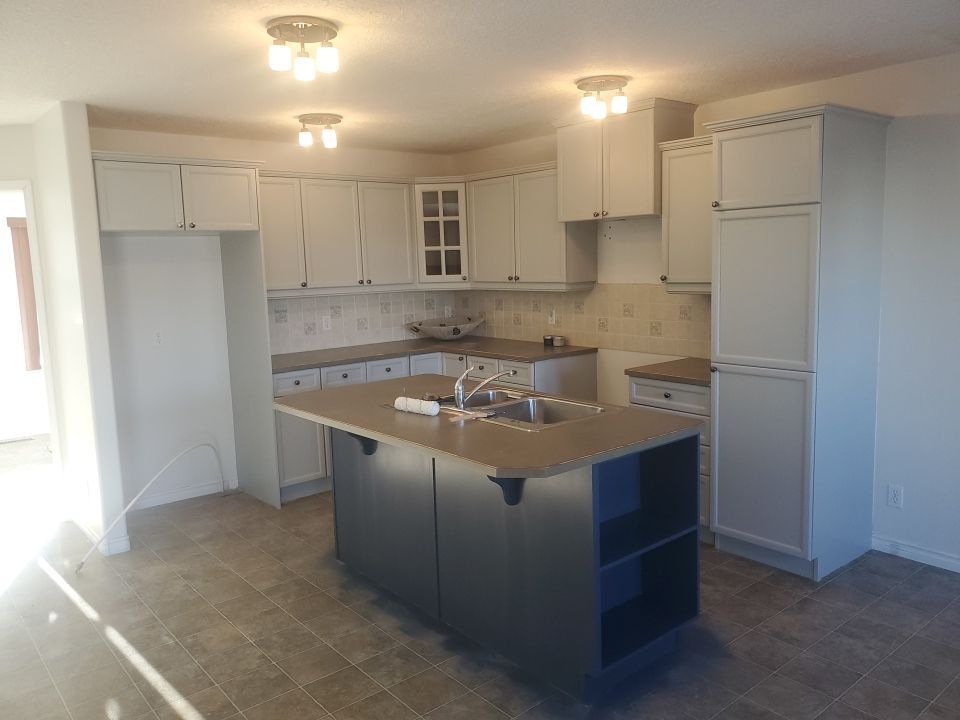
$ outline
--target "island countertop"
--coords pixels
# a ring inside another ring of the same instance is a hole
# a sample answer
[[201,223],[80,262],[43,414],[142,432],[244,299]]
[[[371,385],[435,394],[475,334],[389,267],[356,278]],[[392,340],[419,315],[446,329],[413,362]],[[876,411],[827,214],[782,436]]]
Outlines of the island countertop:
[[[426,374],[370,383],[310,391],[275,399],[274,406],[276,410],[388,444],[421,450],[427,453],[472,464],[493,478],[546,477],[654,447],[698,434],[703,423],[688,418],[636,408],[604,405],[606,412],[584,419],[531,432],[479,420],[451,423],[452,414],[443,412],[434,417],[401,412],[392,407],[397,396],[419,397],[426,393],[449,395],[452,391],[451,378]],[[543,395],[527,391],[526,395]]]

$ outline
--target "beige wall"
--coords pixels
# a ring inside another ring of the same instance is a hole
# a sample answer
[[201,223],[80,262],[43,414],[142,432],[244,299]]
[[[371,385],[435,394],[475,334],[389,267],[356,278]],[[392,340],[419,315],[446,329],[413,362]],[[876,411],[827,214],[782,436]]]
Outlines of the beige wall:
[[456,173],[461,174],[470,174],[523,166],[556,160],[556,136],[554,132],[546,135],[466,152],[450,156],[450,160]]

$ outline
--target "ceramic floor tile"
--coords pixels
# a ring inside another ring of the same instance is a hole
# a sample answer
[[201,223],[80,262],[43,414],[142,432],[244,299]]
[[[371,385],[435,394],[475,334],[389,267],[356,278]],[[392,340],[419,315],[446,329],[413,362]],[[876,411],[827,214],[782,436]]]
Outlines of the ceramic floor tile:
[[842,702],[882,720],[913,720],[929,705],[926,700],[866,676],[846,692],[841,698]]
[[344,708],[335,713],[336,720],[413,720],[419,716],[396,698],[385,691],[382,691]]
[[[398,683],[431,667],[425,660],[404,646],[397,646],[365,660],[357,664],[361,669],[384,687],[389,687]],[[452,677],[451,673],[446,673]]]
[[292,679],[300,685],[305,685],[318,679],[332,674],[350,665],[349,661],[329,646],[321,644],[302,652],[288,657],[278,662],[279,667]]
[[220,685],[221,689],[240,710],[244,710],[248,708],[262,703],[295,688],[295,683],[288,677],[275,665],[267,665],[248,673],[236,677]]
[[379,691],[381,687],[365,674],[354,666],[351,666],[306,685],[302,688],[329,712],[334,712],[343,708]]
[[243,711],[246,720],[319,720],[328,716],[316,701],[301,689],[294,689],[266,702]]
[[413,676],[389,688],[391,693],[416,712],[422,715],[467,693],[469,689],[436,668],[432,668]]

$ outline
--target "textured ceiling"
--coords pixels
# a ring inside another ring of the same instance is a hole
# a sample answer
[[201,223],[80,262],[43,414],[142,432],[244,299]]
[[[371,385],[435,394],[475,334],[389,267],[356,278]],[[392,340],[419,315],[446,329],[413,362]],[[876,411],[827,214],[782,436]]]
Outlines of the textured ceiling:
[[[960,50],[960,0],[359,0],[303,0],[298,3],[249,0],[0,0],[0,124],[31,122],[56,99],[88,102],[92,125],[260,139],[294,139],[296,114],[326,111],[345,115],[340,141],[351,146],[438,152],[456,152],[542,134],[576,105],[574,79],[588,74],[617,73],[633,77],[627,93],[634,98],[661,96],[696,104]],[[266,19],[293,13],[319,15],[340,23],[341,72],[305,84],[266,69]]]

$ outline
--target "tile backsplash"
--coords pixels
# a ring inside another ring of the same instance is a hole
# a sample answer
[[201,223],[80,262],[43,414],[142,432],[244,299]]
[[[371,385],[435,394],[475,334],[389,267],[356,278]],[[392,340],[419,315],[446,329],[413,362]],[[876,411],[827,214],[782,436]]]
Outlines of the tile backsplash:
[[475,332],[481,335],[538,341],[546,334],[563,334],[570,344],[671,355],[709,357],[710,297],[705,295],[667,294],[661,284],[599,284],[588,291],[563,293],[486,290],[406,292],[295,298],[269,301],[271,351],[276,354],[418,337],[403,326],[410,321],[481,312],[487,321]]

